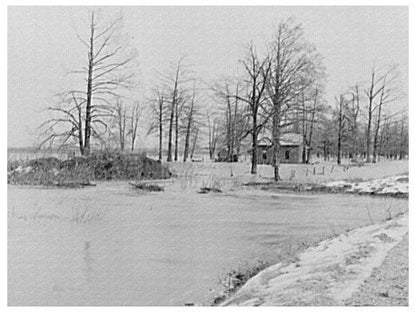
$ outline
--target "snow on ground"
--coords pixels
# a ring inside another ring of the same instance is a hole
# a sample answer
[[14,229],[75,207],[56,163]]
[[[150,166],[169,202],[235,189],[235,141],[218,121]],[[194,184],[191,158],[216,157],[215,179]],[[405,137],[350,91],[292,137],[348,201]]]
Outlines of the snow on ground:
[[364,182],[358,182],[338,181],[325,183],[325,186],[334,188],[343,189],[347,192],[353,193],[374,194],[376,195],[383,194],[393,195],[398,194],[409,194],[409,179],[407,175],[399,175],[401,176],[396,176],[372,180]]
[[297,305],[344,305],[347,300],[371,274],[373,269],[380,266],[389,251],[403,239],[408,231],[408,215],[406,214],[397,219],[388,221],[382,224],[363,227],[322,242],[317,247],[311,247],[301,254],[298,261],[289,265],[280,263],[267,268],[251,279],[233,296],[222,305],[262,306]]
[[[280,175],[283,180],[290,181],[297,183],[320,183],[343,180],[347,181],[366,180],[383,178],[388,176],[405,175],[408,173],[408,160],[382,160],[376,164],[370,163],[365,163],[362,167],[352,164],[338,165],[333,162],[323,161],[312,164],[280,164]],[[269,165],[258,165],[258,173],[255,175],[250,174],[251,165],[249,161],[234,163],[229,163],[205,161],[204,162],[186,163],[181,162],[163,163],[173,172],[181,177],[199,177],[208,180],[235,180],[239,182],[261,182],[273,180],[273,167]]]

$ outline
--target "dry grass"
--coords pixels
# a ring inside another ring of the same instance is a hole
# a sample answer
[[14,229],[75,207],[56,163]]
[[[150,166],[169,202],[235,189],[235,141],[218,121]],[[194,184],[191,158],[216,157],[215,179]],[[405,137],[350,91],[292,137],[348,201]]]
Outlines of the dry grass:
[[96,220],[103,216],[99,209],[93,211],[88,207],[72,207],[70,215],[57,214],[57,213],[50,211],[42,211],[42,207],[39,207],[36,211],[32,213],[20,214],[16,212],[14,205],[10,206],[12,208],[8,215],[10,217],[19,220],[27,222],[38,222],[43,220],[50,221],[57,221],[72,222],[78,224],[86,224]]

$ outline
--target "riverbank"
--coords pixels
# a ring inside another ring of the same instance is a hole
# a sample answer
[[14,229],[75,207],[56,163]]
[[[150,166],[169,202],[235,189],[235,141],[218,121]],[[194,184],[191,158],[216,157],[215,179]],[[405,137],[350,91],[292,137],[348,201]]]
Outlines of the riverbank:
[[[325,240],[316,247],[309,248],[299,256],[299,261],[295,260],[292,264],[279,263],[263,270],[258,274],[249,280],[234,294],[229,297],[222,305],[281,305],[285,306],[298,305],[352,305],[356,306],[373,305],[408,305],[408,215],[394,216],[388,207],[386,211],[386,222],[378,225],[374,225],[356,230],[346,234],[350,242],[343,246],[343,235],[336,238]],[[401,198],[408,198],[409,192],[409,178],[407,174],[362,181],[357,179],[329,182],[324,182],[320,184],[281,182],[261,182],[247,183],[246,186],[269,191],[341,193],[375,196],[383,196]],[[331,255],[335,255],[336,260],[331,260],[328,254],[320,253],[319,247],[322,243]],[[386,233],[386,229],[398,227],[395,239]],[[301,259],[309,256],[312,260],[315,256],[318,261],[301,263]],[[325,246],[333,245],[332,249]],[[380,242],[374,241],[378,237]],[[350,266],[356,264],[356,268]]]
[[304,192],[327,193],[342,193],[363,195],[380,196],[400,198],[408,198],[409,188],[409,179],[408,175],[399,175],[390,177],[376,179],[363,181],[355,180],[351,181],[345,180],[330,182],[318,183],[294,183],[289,181],[269,182],[251,182],[244,184],[247,187],[259,188],[265,191],[290,192]]
[[[397,245],[403,256],[406,256],[405,248],[407,247],[406,239],[408,231],[408,213],[391,220],[378,224],[368,226],[351,231],[334,238],[323,241],[317,246],[309,248],[300,255],[298,261],[288,265],[279,263],[264,270],[251,279],[238,291],[221,305],[227,306],[231,305],[252,306],[286,306],[299,305],[303,306],[318,305],[370,305],[380,303],[374,300],[374,296],[389,297],[389,293],[384,291],[366,295],[357,295],[360,286],[364,284],[374,284],[378,276],[384,276],[391,270],[390,263],[398,261],[403,264],[397,267],[401,273],[401,278],[394,281],[390,278],[391,283],[406,292],[407,286],[406,261],[398,260],[394,254],[389,253]],[[407,304],[407,300],[402,300],[398,302],[392,301],[393,305],[398,304],[403,305]],[[391,287],[382,282],[375,289]],[[406,294],[401,296],[407,298]]]

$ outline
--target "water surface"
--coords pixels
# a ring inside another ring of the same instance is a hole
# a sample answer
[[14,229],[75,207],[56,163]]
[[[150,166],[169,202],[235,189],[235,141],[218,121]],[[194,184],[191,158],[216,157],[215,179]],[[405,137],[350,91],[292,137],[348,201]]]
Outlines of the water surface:
[[125,182],[106,182],[91,188],[76,190],[45,189],[8,186],[8,305],[182,305],[186,302],[206,303],[220,289],[219,280],[230,270],[255,263],[259,259],[276,259],[279,254],[289,251],[300,243],[318,241],[347,229],[381,221],[388,216],[389,208],[393,214],[407,209],[408,201],[402,200],[349,195],[306,194],[302,195],[268,193],[264,191],[242,190],[226,194],[198,194],[193,191],[138,194]]

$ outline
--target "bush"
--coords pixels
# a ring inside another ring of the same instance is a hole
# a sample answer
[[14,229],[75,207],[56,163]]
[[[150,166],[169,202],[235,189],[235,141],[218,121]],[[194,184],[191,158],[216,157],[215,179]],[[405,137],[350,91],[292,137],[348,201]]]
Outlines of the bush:
[[79,186],[88,185],[90,180],[101,180],[122,179],[126,180],[137,179],[166,179],[172,177],[168,169],[162,166],[160,162],[150,159],[143,155],[133,154],[129,155],[118,153],[97,153],[87,157],[76,157],[63,161],[53,157],[34,159],[18,166],[15,164],[8,164],[9,171],[8,174],[8,183],[14,184],[49,185],[70,185],[78,184]]

